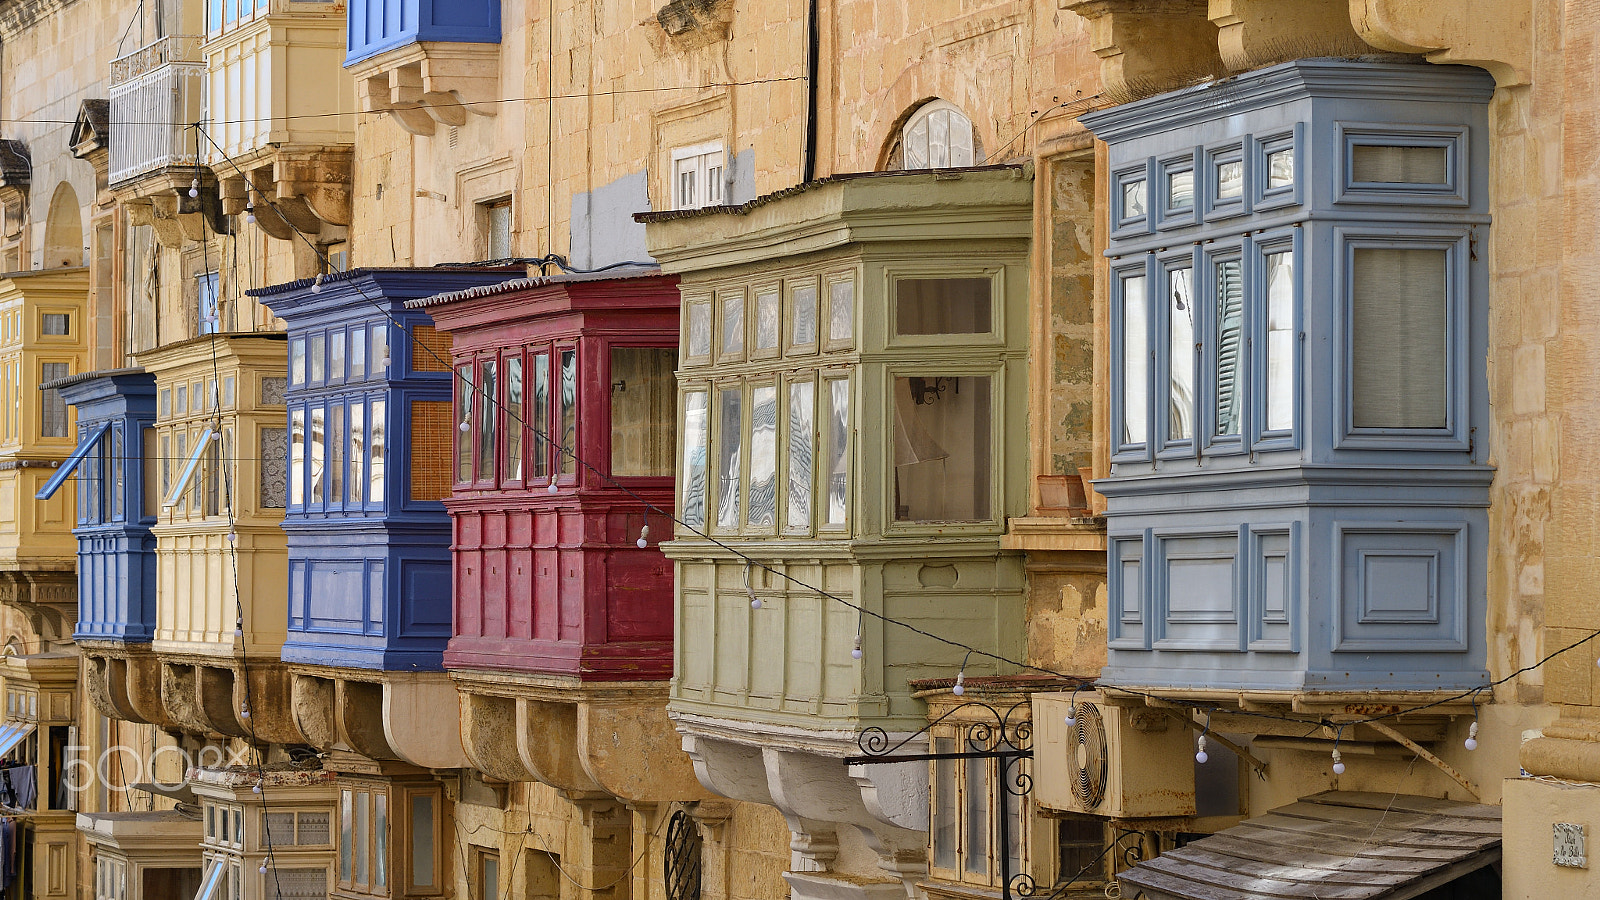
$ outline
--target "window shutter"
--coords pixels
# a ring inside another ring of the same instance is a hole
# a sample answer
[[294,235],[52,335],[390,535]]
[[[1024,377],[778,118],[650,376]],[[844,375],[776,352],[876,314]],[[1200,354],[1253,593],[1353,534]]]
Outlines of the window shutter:
[[1353,252],[1352,341],[1352,424],[1359,428],[1444,428],[1447,423],[1448,372],[1447,252],[1443,250],[1360,248]]
[[1240,417],[1242,386],[1239,378],[1242,337],[1242,295],[1241,264],[1236,259],[1219,263],[1216,267],[1216,291],[1217,353],[1216,370],[1217,382],[1215,431],[1217,435],[1236,435],[1240,433]]

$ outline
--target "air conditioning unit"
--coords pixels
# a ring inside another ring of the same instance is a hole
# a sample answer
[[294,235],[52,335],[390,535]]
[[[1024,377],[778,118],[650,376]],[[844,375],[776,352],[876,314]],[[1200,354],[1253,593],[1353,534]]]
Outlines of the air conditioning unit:
[[[1115,818],[1183,817],[1196,814],[1194,759],[1196,733],[1172,715],[1158,709],[1121,707],[1107,704],[1098,692],[1084,691],[1076,693],[1036,693],[1032,699],[1034,799],[1042,806],[1063,811]],[[1066,724],[1070,709],[1075,723]]]

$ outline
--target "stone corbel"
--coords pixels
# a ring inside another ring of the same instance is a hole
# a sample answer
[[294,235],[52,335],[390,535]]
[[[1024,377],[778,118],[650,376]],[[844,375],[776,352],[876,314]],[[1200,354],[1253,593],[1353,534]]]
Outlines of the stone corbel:
[[506,782],[537,781],[522,761],[518,752],[518,717],[516,700],[466,691],[462,691],[460,709],[461,736],[464,753],[473,768],[491,778]]
[[1101,75],[1108,96],[1117,103],[1150,96],[1229,74],[1219,55],[1217,30],[1208,17],[1207,0],[1065,0],[1065,7],[1088,20],[1090,47],[1101,60]]
[[[458,717],[459,695],[454,684],[442,675],[418,677],[414,680],[392,680],[383,685],[381,724],[387,743],[400,758],[420,767],[443,769],[463,768],[469,764],[456,731],[437,727],[442,715]],[[404,676],[390,675],[394,679]]]
[[309,744],[319,751],[326,752],[336,748],[338,739],[334,709],[335,685],[334,680],[299,674],[291,674],[291,710],[296,726]]
[[1488,70],[1501,88],[1532,83],[1533,3],[1529,0],[1348,0],[1350,19],[1357,34],[1369,45],[1393,52],[1424,55],[1429,62],[1474,65]]
[[533,775],[533,779],[562,791],[599,794],[608,792],[585,771],[579,760],[577,711],[574,704],[525,698],[519,698],[516,702],[516,749],[522,764]]
[[663,803],[674,800],[691,801],[710,797],[697,779],[692,761],[681,749],[681,740],[667,717],[664,702],[654,697],[635,702],[582,701],[577,705],[577,757],[585,772],[597,784],[615,796],[633,802]]
[[374,760],[391,760],[399,758],[387,741],[383,720],[384,709],[382,685],[341,679],[336,681],[334,710],[338,733],[343,743],[355,752]]
[[718,845],[722,843],[724,829],[732,817],[734,808],[731,803],[719,800],[702,800],[686,807],[687,813],[697,826],[703,839],[708,843]]
[[199,735],[220,735],[228,737],[246,737],[245,729],[239,728],[231,706],[233,692],[232,673],[228,670],[211,666],[176,663],[162,663],[161,697],[169,718],[183,731]]
[[137,226],[150,226],[158,244],[167,249],[181,249],[186,239],[185,230],[179,218],[179,204],[177,195],[163,193],[146,198],[130,201],[125,204],[131,224]]
[[302,198],[311,211],[320,221],[335,225],[349,225],[351,221],[351,174],[352,150],[328,148],[309,152],[281,151],[274,161],[274,175],[279,199]]
[[1218,29],[1218,45],[1221,59],[1230,71],[1244,72],[1296,59],[1311,57],[1341,57],[1371,55],[1376,49],[1359,38],[1350,22],[1350,0],[1209,0],[1209,18]]
[[665,35],[676,44],[688,49],[728,39],[732,20],[732,0],[671,0],[657,10],[654,20]]
[[296,725],[292,710],[290,681],[287,669],[280,663],[269,664],[258,661],[245,666],[241,664],[231,671],[220,669],[230,675],[233,687],[232,702],[228,710],[235,718],[235,725],[254,740],[280,744],[301,744],[307,741]]
[[354,73],[363,112],[389,112],[404,131],[418,135],[433,135],[438,124],[457,126],[465,124],[469,115],[492,116],[498,113],[499,83],[499,46],[495,44],[440,42],[422,42],[383,57]]

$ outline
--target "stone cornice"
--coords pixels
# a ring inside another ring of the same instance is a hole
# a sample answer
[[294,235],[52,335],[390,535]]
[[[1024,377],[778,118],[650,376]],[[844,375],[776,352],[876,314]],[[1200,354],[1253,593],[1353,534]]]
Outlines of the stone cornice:
[[0,2],[0,41],[8,43],[39,21],[55,14],[74,4],[77,0],[10,0],[10,2]]

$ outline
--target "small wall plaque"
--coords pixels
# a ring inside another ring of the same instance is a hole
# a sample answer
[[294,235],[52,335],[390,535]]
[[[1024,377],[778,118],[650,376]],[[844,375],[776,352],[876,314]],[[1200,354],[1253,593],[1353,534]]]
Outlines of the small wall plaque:
[[1581,824],[1563,823],[1553,823],[1554,854],[1553,861],[1556,866],[1579,868],[1587,868],[1585,826]]

